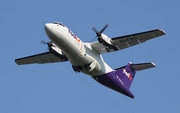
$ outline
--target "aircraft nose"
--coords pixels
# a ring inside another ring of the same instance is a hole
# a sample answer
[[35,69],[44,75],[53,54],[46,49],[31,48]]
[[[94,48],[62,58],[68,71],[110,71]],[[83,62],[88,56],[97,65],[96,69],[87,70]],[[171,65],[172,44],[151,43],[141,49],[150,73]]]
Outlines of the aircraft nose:
[[51,23],[46,23],[44,26],[45,31],[48,32],[52,30],[52,26]]

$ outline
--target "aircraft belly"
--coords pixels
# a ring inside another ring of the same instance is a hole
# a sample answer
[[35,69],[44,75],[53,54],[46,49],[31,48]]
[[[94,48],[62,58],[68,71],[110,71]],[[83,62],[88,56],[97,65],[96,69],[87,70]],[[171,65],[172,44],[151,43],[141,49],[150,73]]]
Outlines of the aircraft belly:
[[[96,76],[98,76],[109,72],[112,71],[112,68],[111,68],[104,62],[102,57],[101,55],[96,53],[97,52],[93,52],[93,50],[86,45],[88,44],[85,44],[85,52],[80,55],[79,55],[76,57],[71,57],[69,60],[73,66],[78,67],[80,66],[82,68],[79,70],[74,70],[79,72],[80,71],[93,77]],[[87,64],[91,64],[89,65],[91,68],[91,70],[88,70],[83,66]]]
[[[80,70],[80,71],[84,73],[92,76],[101,74],[102,73],[101,71],[101,67],[99,63],[91,56],[85,53],[86,54],[82,54],[76,57],[71,57],[69,60],[73,66],[79,66],[83,68]],[[91,69],[87,69],[86,66],[87,64],[90,68]]]

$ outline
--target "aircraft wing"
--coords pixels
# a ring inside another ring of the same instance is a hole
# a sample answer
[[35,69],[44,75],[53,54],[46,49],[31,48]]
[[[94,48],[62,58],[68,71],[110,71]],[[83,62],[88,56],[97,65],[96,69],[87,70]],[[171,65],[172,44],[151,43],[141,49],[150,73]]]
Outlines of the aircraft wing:
[[60,57],[56,56],[50,52],[46,52],[44,53],[38,54],[26,57],[15,59],[15,61],[18,65],[31,64],[38,63],[39,64],[50,63],[61,62],[68,61],[67,57],[61,55]]
[[[112,45],[118,48],[118,50],[121,50],[135,45],[140,44],[148,40],[155,38],[159,36],[165,35],[165,32],[161,29],[157,29],[153,30],[144,32],[137,33],[124,36],[122,36],[111,38],[111,41]],[[92,42],[91,45],[93,48],[101,54],[111,52],[116,50],[113,49],[109,49],[109,48],[104,46],[98,42]]]

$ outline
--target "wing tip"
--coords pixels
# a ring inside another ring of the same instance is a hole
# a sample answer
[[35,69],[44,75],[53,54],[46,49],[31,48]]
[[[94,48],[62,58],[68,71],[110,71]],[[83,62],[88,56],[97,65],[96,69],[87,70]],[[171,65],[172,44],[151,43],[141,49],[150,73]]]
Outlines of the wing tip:
[[157,29],[160,31],[165,35],[166,35],[166,32],[162,29]]
[[18,65],[22,65],[17,61],[20,59],[15,59],[14,62]]
[[154,68],[155,66],[156,68],[156,64],[152,62],[150,62]]

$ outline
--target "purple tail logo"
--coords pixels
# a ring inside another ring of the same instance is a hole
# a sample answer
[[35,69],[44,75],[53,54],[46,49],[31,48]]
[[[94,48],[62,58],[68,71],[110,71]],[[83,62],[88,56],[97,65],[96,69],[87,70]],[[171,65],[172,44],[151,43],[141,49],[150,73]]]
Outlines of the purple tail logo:
[[133,78],[132,78],[131,74],[126,71],[126,69],[123,69],[123,72],[129,79],[130,80],[132,81]]

